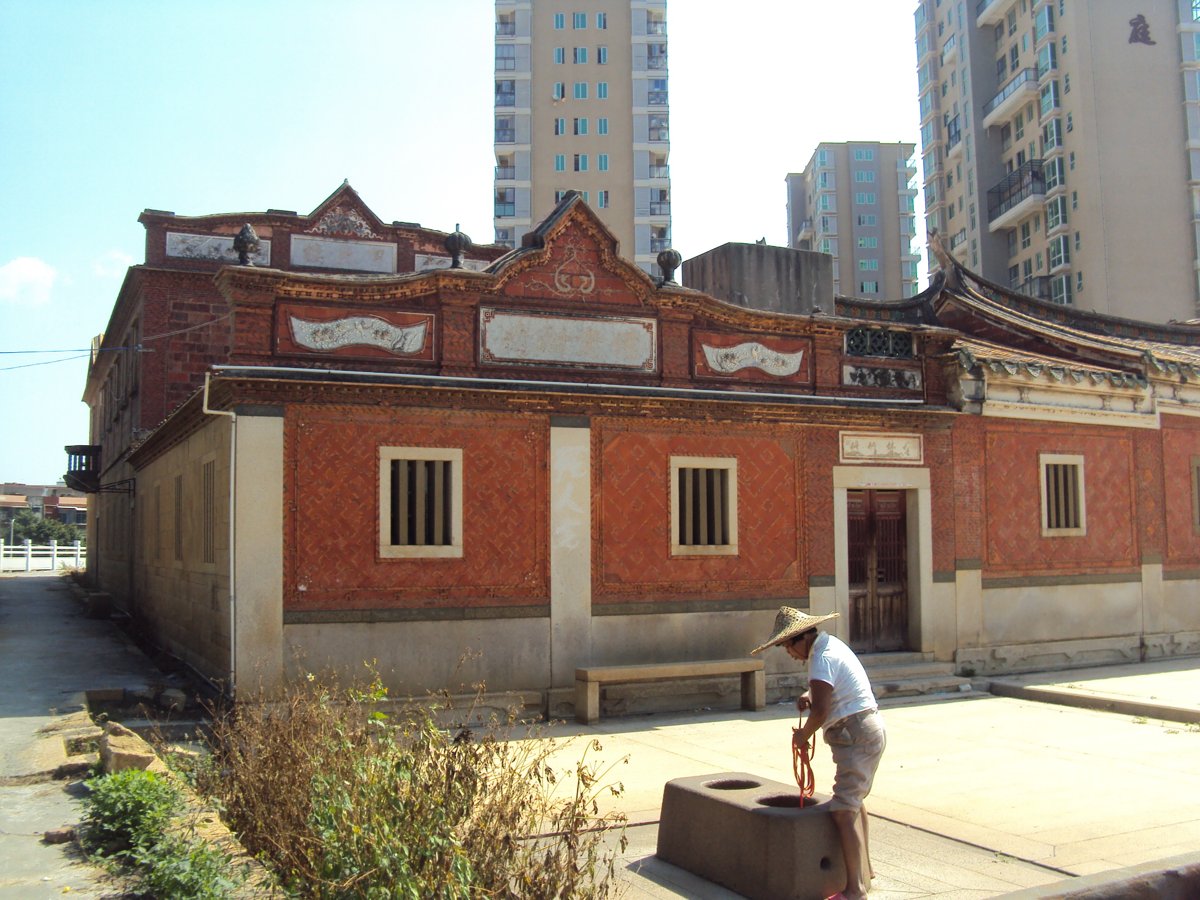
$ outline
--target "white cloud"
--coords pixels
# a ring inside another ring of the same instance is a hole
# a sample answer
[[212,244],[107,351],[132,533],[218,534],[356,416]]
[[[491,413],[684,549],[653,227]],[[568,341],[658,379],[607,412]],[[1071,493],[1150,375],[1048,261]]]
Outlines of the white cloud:
[[123,278],[127,270],[135,261],[132,257],[120,250],[110,250],[102,256],[94,260],[92,264],[93,273],[99,277],[110,278]]
[[54,268],[42,260],[34,257],[18,257],[0,267],[0,302],[7,301],[22,305],[40,305],[49,301],[51,291],[60,275]]

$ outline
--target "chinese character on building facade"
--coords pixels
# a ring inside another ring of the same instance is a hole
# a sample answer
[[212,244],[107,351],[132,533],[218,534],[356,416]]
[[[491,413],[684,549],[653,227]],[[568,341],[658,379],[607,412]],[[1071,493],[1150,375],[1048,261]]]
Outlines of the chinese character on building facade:
[[1149,45],[1155,45],[1156,41],[1152,40],[1150,36],[1150,30],[1148,22],[1143,14],[1139,14],[1128,22],[1132,29],[1129,39],[1129,43],[1143,43]]

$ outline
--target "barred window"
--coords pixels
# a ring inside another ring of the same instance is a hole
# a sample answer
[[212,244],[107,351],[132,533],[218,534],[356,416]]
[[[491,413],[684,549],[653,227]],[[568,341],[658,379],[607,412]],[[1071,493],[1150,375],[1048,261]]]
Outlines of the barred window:
[[1086,509],[1083,470],[1083,457],[1076,455],[1042,454],[1040,458],[1042,509],[1042,536],[1078,536],[1086,533]]
[[672,555],[731,555],[737,553],[737,467],[735,459],[698,457],[672,457],[670,468],[672,501],[671,508]]
[[387,558],[462,557],[462,451],[458,449],[395,447],[381,447],[379,474],[380,556]]
[[203,534],[202,559],[204,563],[215,563],[216,527],[216,497],[215,460],[210,460],[202,464],[202,500]]
[[183,475],[175,475],[174,480],[174,558],[177,562],[183,560],[184,537],[183,532],[184,525],[183,488]]

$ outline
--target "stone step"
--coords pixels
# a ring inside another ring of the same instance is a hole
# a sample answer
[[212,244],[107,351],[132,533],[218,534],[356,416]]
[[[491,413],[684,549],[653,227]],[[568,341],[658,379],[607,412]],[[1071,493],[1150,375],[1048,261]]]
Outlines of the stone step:
[[898,697],[945,694],[966,694],[972,691],[971,680],[952,675],[941,677],[895,679],[878,682],[872,679],[872,687],[877,699],[882,700]]
[[931,662],[935,659],[932,653],[924,653],[912,651],[899,651],[893,652],[861,653],[857,655],[861,663],[869,670],[878,667],[886,667]]
[[913,652],[863,654],[859,657],[866,669],[876,695],[878,699],[935,694],[957,694],[971,691],[971,680],[955,675],[953,663],[934,661],[932,654]]

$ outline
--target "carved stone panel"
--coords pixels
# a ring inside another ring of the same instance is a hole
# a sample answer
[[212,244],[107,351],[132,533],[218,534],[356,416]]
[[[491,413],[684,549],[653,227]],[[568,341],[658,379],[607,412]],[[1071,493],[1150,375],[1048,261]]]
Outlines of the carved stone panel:
[[875,432],[857,432],[841,431],[839,435],[839,454],[841,463],[866,463],[923,464],[924,460],[923,436],[919,434]]
[[[239,260],[237,252],[233,249],[233,236],[213,235],[167,232],[165,248],[166,256],[171,258],[207,260],[231,264],[237,264]],[[271,263],[271,240],[260,240],[258,253],[251,256],[251,262],[256,266],[269,267]]]
[[883,366],[861,365],[843,365],[843,385],[898,390],[920,391],[922,387],[922,372],[917,369],[905,369]]
[[483,307],[480,311],[480,362],[485,364],[616,369],[649,372],[657,372],[657,321],[651,318],[615,316],[589,316],[527,311],[509,311]]
[[805,338],[771,337],[698,331],[693,334],[693,369],[698,377],[726,380],[757,381],[776,383],[806,384],[811,382],[811,341]]
[[[450,267],[452,261],[449,256],[416,253],[415,258],[415,271],[419,272],[428,269],[445,269]],[[486,260],[463,259],[462,264],[463,268],[475,271],[481,271],[487,268],[491,263]]]
[[293,235],[291,239],[291,265],[296,266],[389,274],[397,272],[397,244],[390,242],[348,240],[300,235]]
[[278,310],[276,329],[276,350],[280,353],[428,362],[433,361],[435,316],[430,313],[405,313],[393,311],[361,310],[281,304]]

